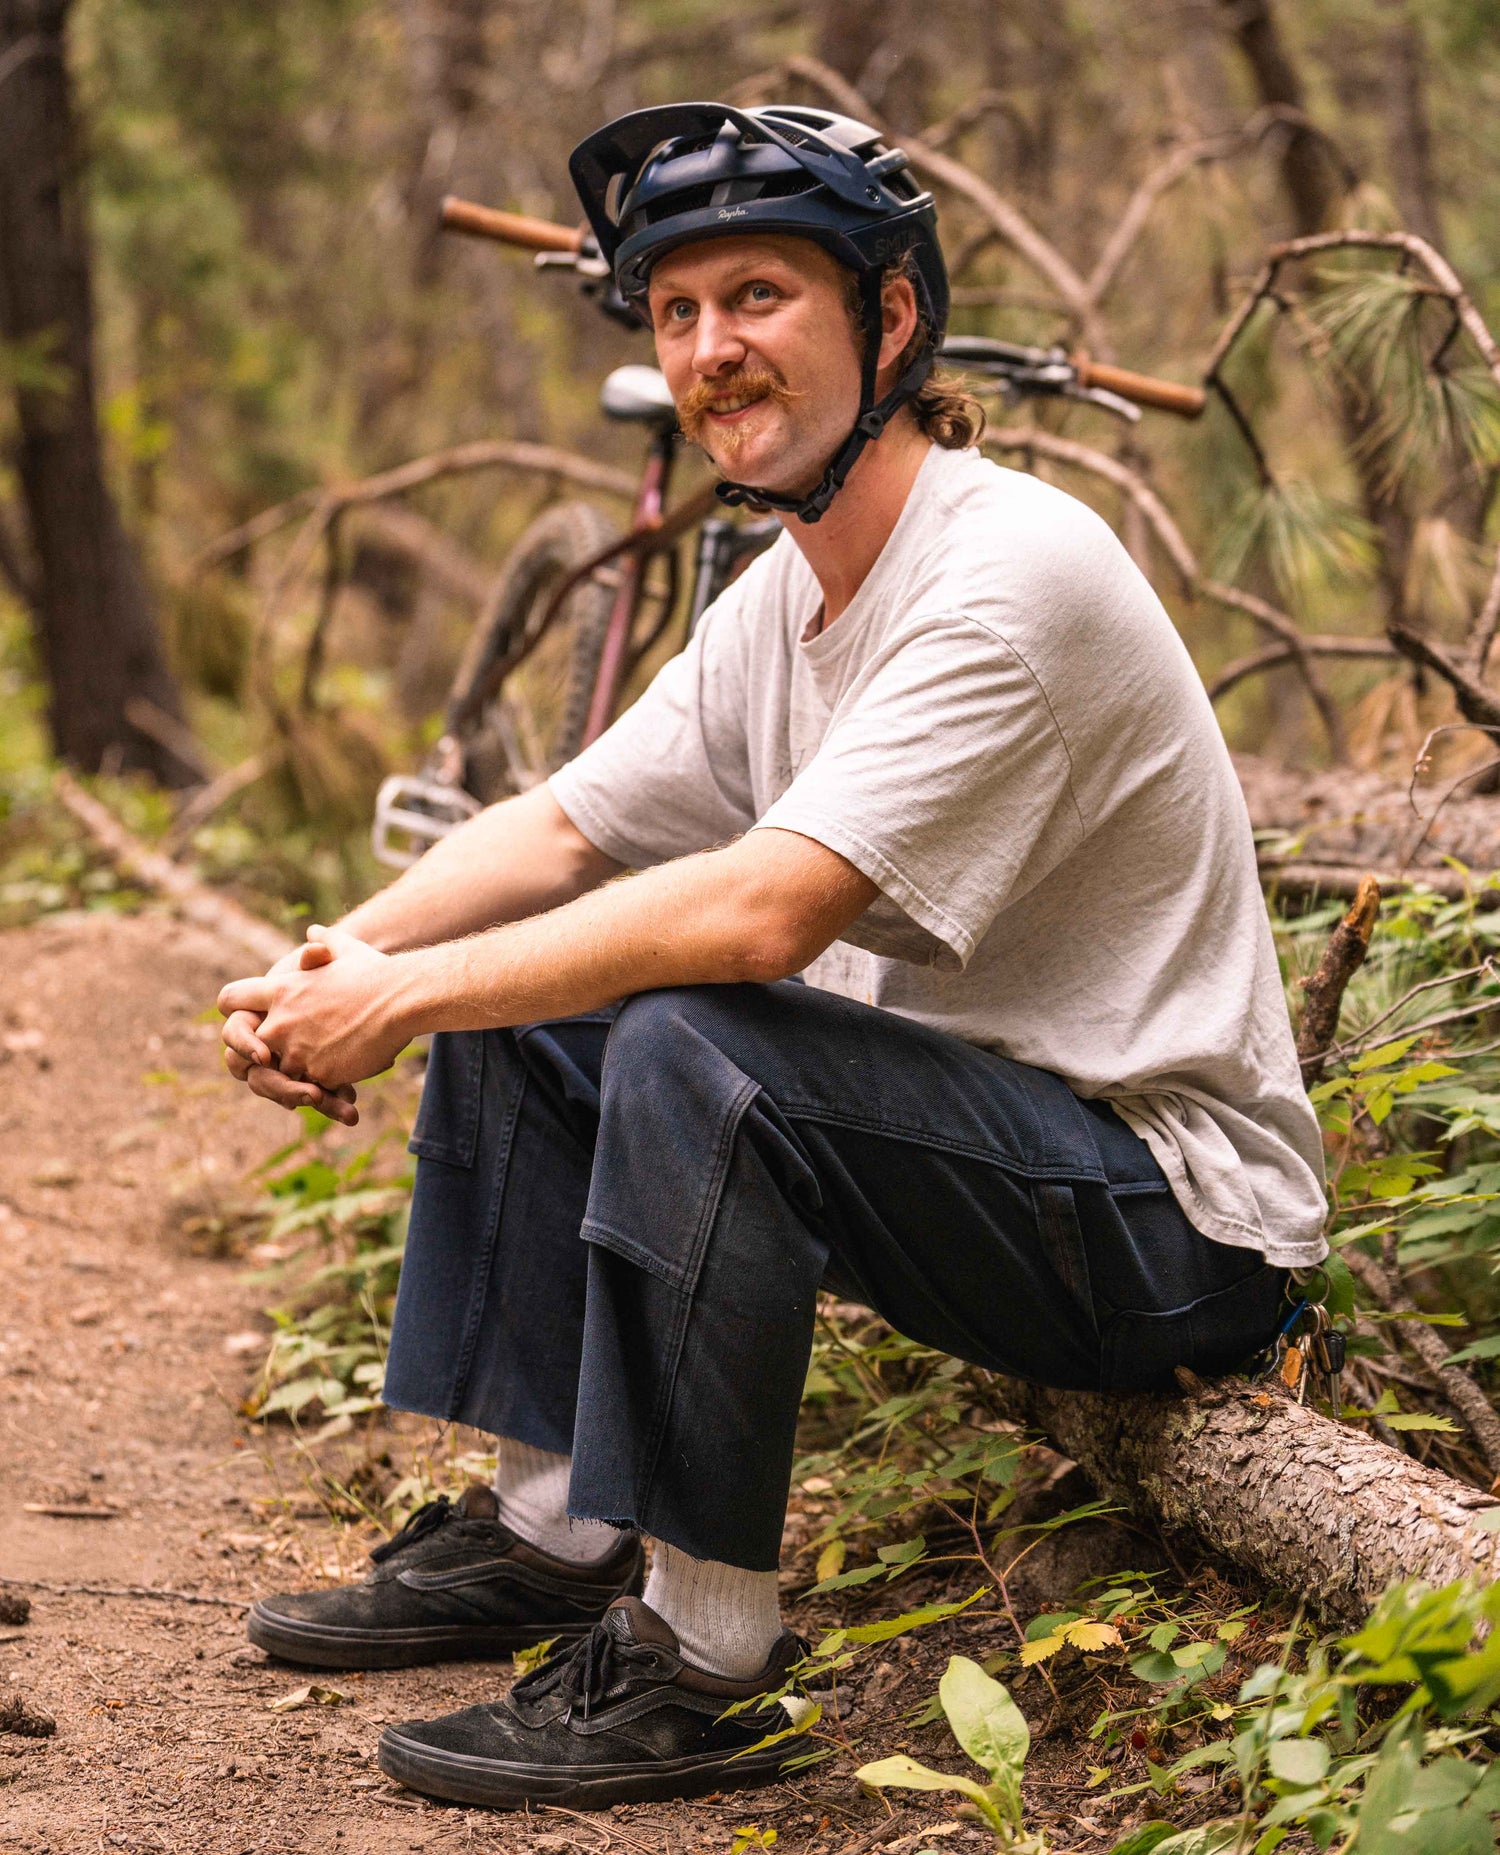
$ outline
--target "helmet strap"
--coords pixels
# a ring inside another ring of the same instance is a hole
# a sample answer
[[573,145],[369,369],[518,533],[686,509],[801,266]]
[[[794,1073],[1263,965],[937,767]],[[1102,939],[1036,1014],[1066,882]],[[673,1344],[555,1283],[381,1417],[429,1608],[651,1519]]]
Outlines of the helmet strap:
[[751,505],[796,515],[805,524],[820,521],[868,443],[879,438],[896,411],[916,395],[931,373],[935,358],[931,342],[905,370],[884,398],[877,403],[875,395],[883,333],[883,270],[873,265],[860,276],[861,314],[864,332],[860,407],[855,424],[830,461],[818,485],[804,498],[722,480],[714,486],[718,498],[729,506]]

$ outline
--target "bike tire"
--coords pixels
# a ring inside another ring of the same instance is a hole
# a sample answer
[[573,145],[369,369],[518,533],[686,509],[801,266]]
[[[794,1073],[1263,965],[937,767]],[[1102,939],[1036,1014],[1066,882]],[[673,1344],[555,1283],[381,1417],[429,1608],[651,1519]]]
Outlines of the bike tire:
[[[447,702],[447,731],[463,751],[465,789],[485,804],[547,776],[575,755],[581,744],[614,599],[613,587],[587,578],[574,589],[532,654],[507,674],[506,665],[531,628],[540,623],[564,578],[619,539],[622,530],[591,504],[570,501],[545,510],[521,535],[471,634]],[[516,744],[506,738],[518,718],[528,723],[521,750],[527,777],[518,777]]]

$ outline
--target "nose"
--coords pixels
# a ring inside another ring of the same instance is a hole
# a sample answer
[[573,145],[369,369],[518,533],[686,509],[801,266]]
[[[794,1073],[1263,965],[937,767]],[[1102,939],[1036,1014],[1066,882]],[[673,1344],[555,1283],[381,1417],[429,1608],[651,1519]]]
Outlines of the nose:
[[738,331],[734,317],[714,304],[700,304],[695,333],[693,360],[694,372],[707,379],[742,366],[748,352],[747,345]]

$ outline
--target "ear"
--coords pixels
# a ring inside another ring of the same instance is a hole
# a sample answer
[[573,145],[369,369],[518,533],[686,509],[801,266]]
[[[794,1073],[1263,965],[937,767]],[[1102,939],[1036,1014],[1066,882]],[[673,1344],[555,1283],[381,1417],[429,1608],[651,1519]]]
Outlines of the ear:
[[912,282],[908,277],[898,275],[885,283],[882,290],[882,337],[879,367],[879,392],[883,394],[894,384],[895,366],[905,352],[917,330],[919,317],[916,295]]

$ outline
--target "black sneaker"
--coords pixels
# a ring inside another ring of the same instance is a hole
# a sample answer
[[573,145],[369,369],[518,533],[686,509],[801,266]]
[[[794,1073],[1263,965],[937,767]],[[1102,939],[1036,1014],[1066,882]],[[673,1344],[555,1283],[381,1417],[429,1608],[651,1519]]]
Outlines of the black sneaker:
[[745,1681],[714,1676],[684,1663],[671,1627],[636,1597],[618,1599],[585,1640],[548,1658],[496,1704],[473,1706],[438,1719],[386,1728],[378,1744],[378,1763],[388,1775],[413,1789],[447,1800],[507,1809],[540,1802],[592,1810],[624,1802],[659,1801],[775,1783],[785,1763],[812,1750],[811,1739],[799,1734],[757,1752],[745,1753],[763,1737],[789,1729],[787,1712],[775,1704],[722,1717],[730,1705],[778,1689],[805,1646],[784,1631],[762,1671]]
[[461,1659],[503,1658],[518,1649],[557,1637],[571,1642],[594,1626],[614,1599],[642,1589],[643,1553],[639,1534],[627,1533],[605,1560],[585,1566],[559,1560],[526,1543],[498,1520],[498,1503],[492,1489],[474,1483],[453,1506],[445,1496],[417,1510],[398,1533],[370,1553],[374,1568],[360,1584],[261,1599],[251,1607],[247,1627],[250,1641],[281,1660],[324,1669],[379,1669]]

